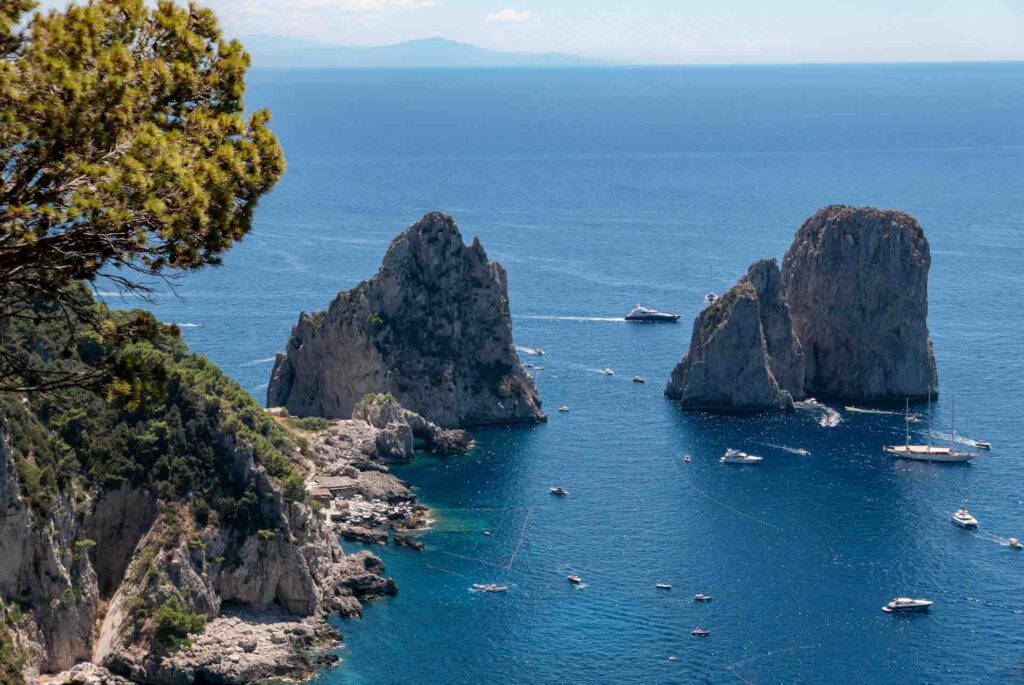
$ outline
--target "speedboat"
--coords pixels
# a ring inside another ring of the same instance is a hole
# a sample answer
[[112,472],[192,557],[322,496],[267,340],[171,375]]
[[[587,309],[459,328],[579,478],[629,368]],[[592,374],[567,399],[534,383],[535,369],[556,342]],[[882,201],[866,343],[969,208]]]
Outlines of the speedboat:
[[978,520],[970,514],[966,507],[960,507],[951,517],[951,521],[953,524],[963,528],[978,528]]
[[483,534],[486,536],[491,536],[492,534],[492,532],[490,531],[483,531]]
[[711,631],[697,627],[691,631],[691,635],[701,637],[706,637],[710,635],[710,632]]
[[554,495],[563,496],[570,494],[568,490],[562,487],[550,487],[549,492]]
[[610,376],[614,375],[614,371],[610,368],[604,368],[599,370],[599,373],[603,375]]
[[624,317],[626,321],[653,322],[677,322],[681,315],[662,312],[653,309],[647,308],[637,304],[635,308],[633,309]]
[[716,302],[720,298],[717,294],[713,292],[707,292],[704,297],[704,301],[709,304]]
[[984,441],[975,441],[975,446],[982,449],[990,450],[992,446],[990,442]]
[[668,583],[662,582],[660,582],[656,584],[656,588],[664,590],[670,590],[672,589],[672,585]]
[[711,596],[703,593],[699,593],[694,596],[694,600],[698,602],[704,602],[709,601],[713,598]]
[[582,580],[579,575],[573,574],[567,575],[567,580],[572,584],[577,585],[581,585]]
[[643,377],[638,375],[632,378],[633,382],[636,383],[645,383],[646,381],[647,380]]
[[565,405],[563,405],[558,408],[558,411],[563,413],[571,411],[569,407]]
[[690,454],[685,454],[683,457],[683,461],[687,463],[691,462],[692,458]]
[[473,587],[475,589],[493,593],[504,592],[508,590],[508,586],[503,586],[492,584],[474,584]]
[[1024,544],[1023,546],[1019,539],[1015,538],[1009,538],[1007,542],[1008,546],[1014,549],[1019,550],[1024,549]]
[[756,464],[762,462],[763,458],[759,456],[751,455],[741,451],[729,448],[720,460],[721,463],[734,464]]
[[886,605],[882,610],[887,613],[903,613],[927,611],[929,607],[933,605],[933,601],[925,599],[899,598],[895,598]]

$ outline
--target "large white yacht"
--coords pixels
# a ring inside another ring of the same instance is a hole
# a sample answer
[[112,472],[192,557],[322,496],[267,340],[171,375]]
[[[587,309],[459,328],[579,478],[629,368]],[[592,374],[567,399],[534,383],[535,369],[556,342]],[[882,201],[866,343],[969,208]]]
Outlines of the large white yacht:
[[748,454],[744,452],[730,448],[728,448],[724,456],[720,458],[720,463],[735,464],[757,464],[764,460],[762,457]]
[[926,611],[934,602],[930,600],[923,599],[903,598],[895,598],[886,605],[882,610],[888,613],[902,613]]
[[651,322],[675,322],[679,319],[681,315],[662,312],[653,309],[647,308],[637,304],[624,318],[628,321]]

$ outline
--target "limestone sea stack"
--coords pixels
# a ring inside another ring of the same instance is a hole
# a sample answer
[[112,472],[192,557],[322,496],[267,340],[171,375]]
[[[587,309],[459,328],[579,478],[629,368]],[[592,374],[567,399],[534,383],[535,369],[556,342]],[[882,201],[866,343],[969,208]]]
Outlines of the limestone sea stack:
[[761,260],[751,265],[746,275],[722,297],[702,311],[695,322],[688,352],[674,369],[665,392],[666,396],[678,400],[685,408],[724,411],[766,411],[793,410],[795,399],[803,398],[803,350],[792,330],[785,292],[776,260]]
[[368,393],[392,394],[403,407],[442,427],[545,421],[534,383],[520,365],[513,343],[506,274],[500,263],[490,262],[478,238],[467,247],[453,218],[441,213],[429,213],[397,237],[390,246],[378,273],[349,291],[340,293],[325,312],[300,315],[283,353],[277,356],[268,389],[268,406],[284,406],[293,415],[349,419],[356,404]]
[[919,223],[905,212],[834,205],[821,209],[803,223],[784,259],[782,272],[787,291],[794,330],[805,349],[805,389],[812,394],[862,400],[882,401],[924,397],[938,388],[936,365],[926,321],[928,309],[927,279],[930,266],[929,244]]

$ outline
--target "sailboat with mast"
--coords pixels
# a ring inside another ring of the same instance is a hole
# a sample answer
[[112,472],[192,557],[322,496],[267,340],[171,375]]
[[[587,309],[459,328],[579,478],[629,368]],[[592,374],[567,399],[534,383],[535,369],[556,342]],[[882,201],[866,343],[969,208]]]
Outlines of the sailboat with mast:
[[971,529],[977,528],[979,524],[976,518],[969,512],[968,505],[968,490],[966,470],[964,476],[964,494],[963,503],[959,509],[952,514],[951,518],[951,522],[955,525],[962,528]]
[[[928,443],[924,445],[910,443],[910,424],[909,399],[907,401],[905,417],[905,445],[883,446],[884,451],[897,457],[911,460],[936,462],[959,463],[967,462],[975,458],[978,454],[956,450],[954,447],[933,446],[932,442],[931,419],[932,414],[931,391],[929,386],[928,397],[928,426],[927,431]],[[952,441],[955,442],[955,399],[952,406]]]

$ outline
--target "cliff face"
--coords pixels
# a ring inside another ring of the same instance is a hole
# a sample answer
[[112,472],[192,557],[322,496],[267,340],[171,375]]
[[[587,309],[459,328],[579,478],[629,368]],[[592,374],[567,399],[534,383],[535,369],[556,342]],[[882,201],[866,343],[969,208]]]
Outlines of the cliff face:
[[[77,371],[119,355],[140,354],[159,381],[129,400],[101,388],[0,396],[0,651],[12,652],[29,680],[91,660],[142,683],[189,685],[195,682],[243,683],[274,676],[300,674],[311,664],[309,655],[339,635],[324,620],[329,613],[360,614],[359,598],[395,592],[394,582],[382,577],[383,564],[370,554],[345,555],[327,522],[306,504],[301,464],[307,460],[305,442],[282,427],[214,366],[188,352],[173,329],[158,328],[153,338],[127,348],[104,349],[92,328],[73,332],[77,342],[58,363]],[[224,610],[249,612],[249,618],[229,620],[230,626],[251,636],[254,644],[273,643],[274,649],[254,651],[215,639],[225,623]],[[21,338],[47,359],[52,331],[28,328]],[[206,652],[183,648],[188,634],[201,634],[201,642],[214,645]],[[288,617],[276,623],[266,617],[278,614]],[[101,314],[117,320],[122,314],[105,311]]]
[[936,366],[926,321],[928,306],[927,281],[930,264],[929,244],[920,225],[914,218],[903,212],[831,205],[818,211],[801,226],[783,261],[783,280],[787,288],[794,329],[803,345],[806,358],[806,388],[808,392],[862,400],[896,400],[925,397],[930,386],[934,393],[938,386]]
[[357,402],[370,392],[392,394],[402,406],[443,427],[545,420],[533,382],[521,367],[513,346],[506,275],[500,264],[490,262],[478,239],[467,247],[452,217],[432,212],[394,239],[377,274],[352,290],[339,294],[326,312],[301,316],[288,341],[285,353],[278,355],[268,389],[268,406],[284,406],[294,415],[349,419]]
[[685,408],[730,411],[793,410],[793,401],[802,397],[803,379],[803,353],[799,342],[793,334],[780,273],[776,261],[763,260],[753,264],[743,278],[721,298],[702,311],[695,322],[688,352],[675,368],[665,392],[666,396],[678,400]]

